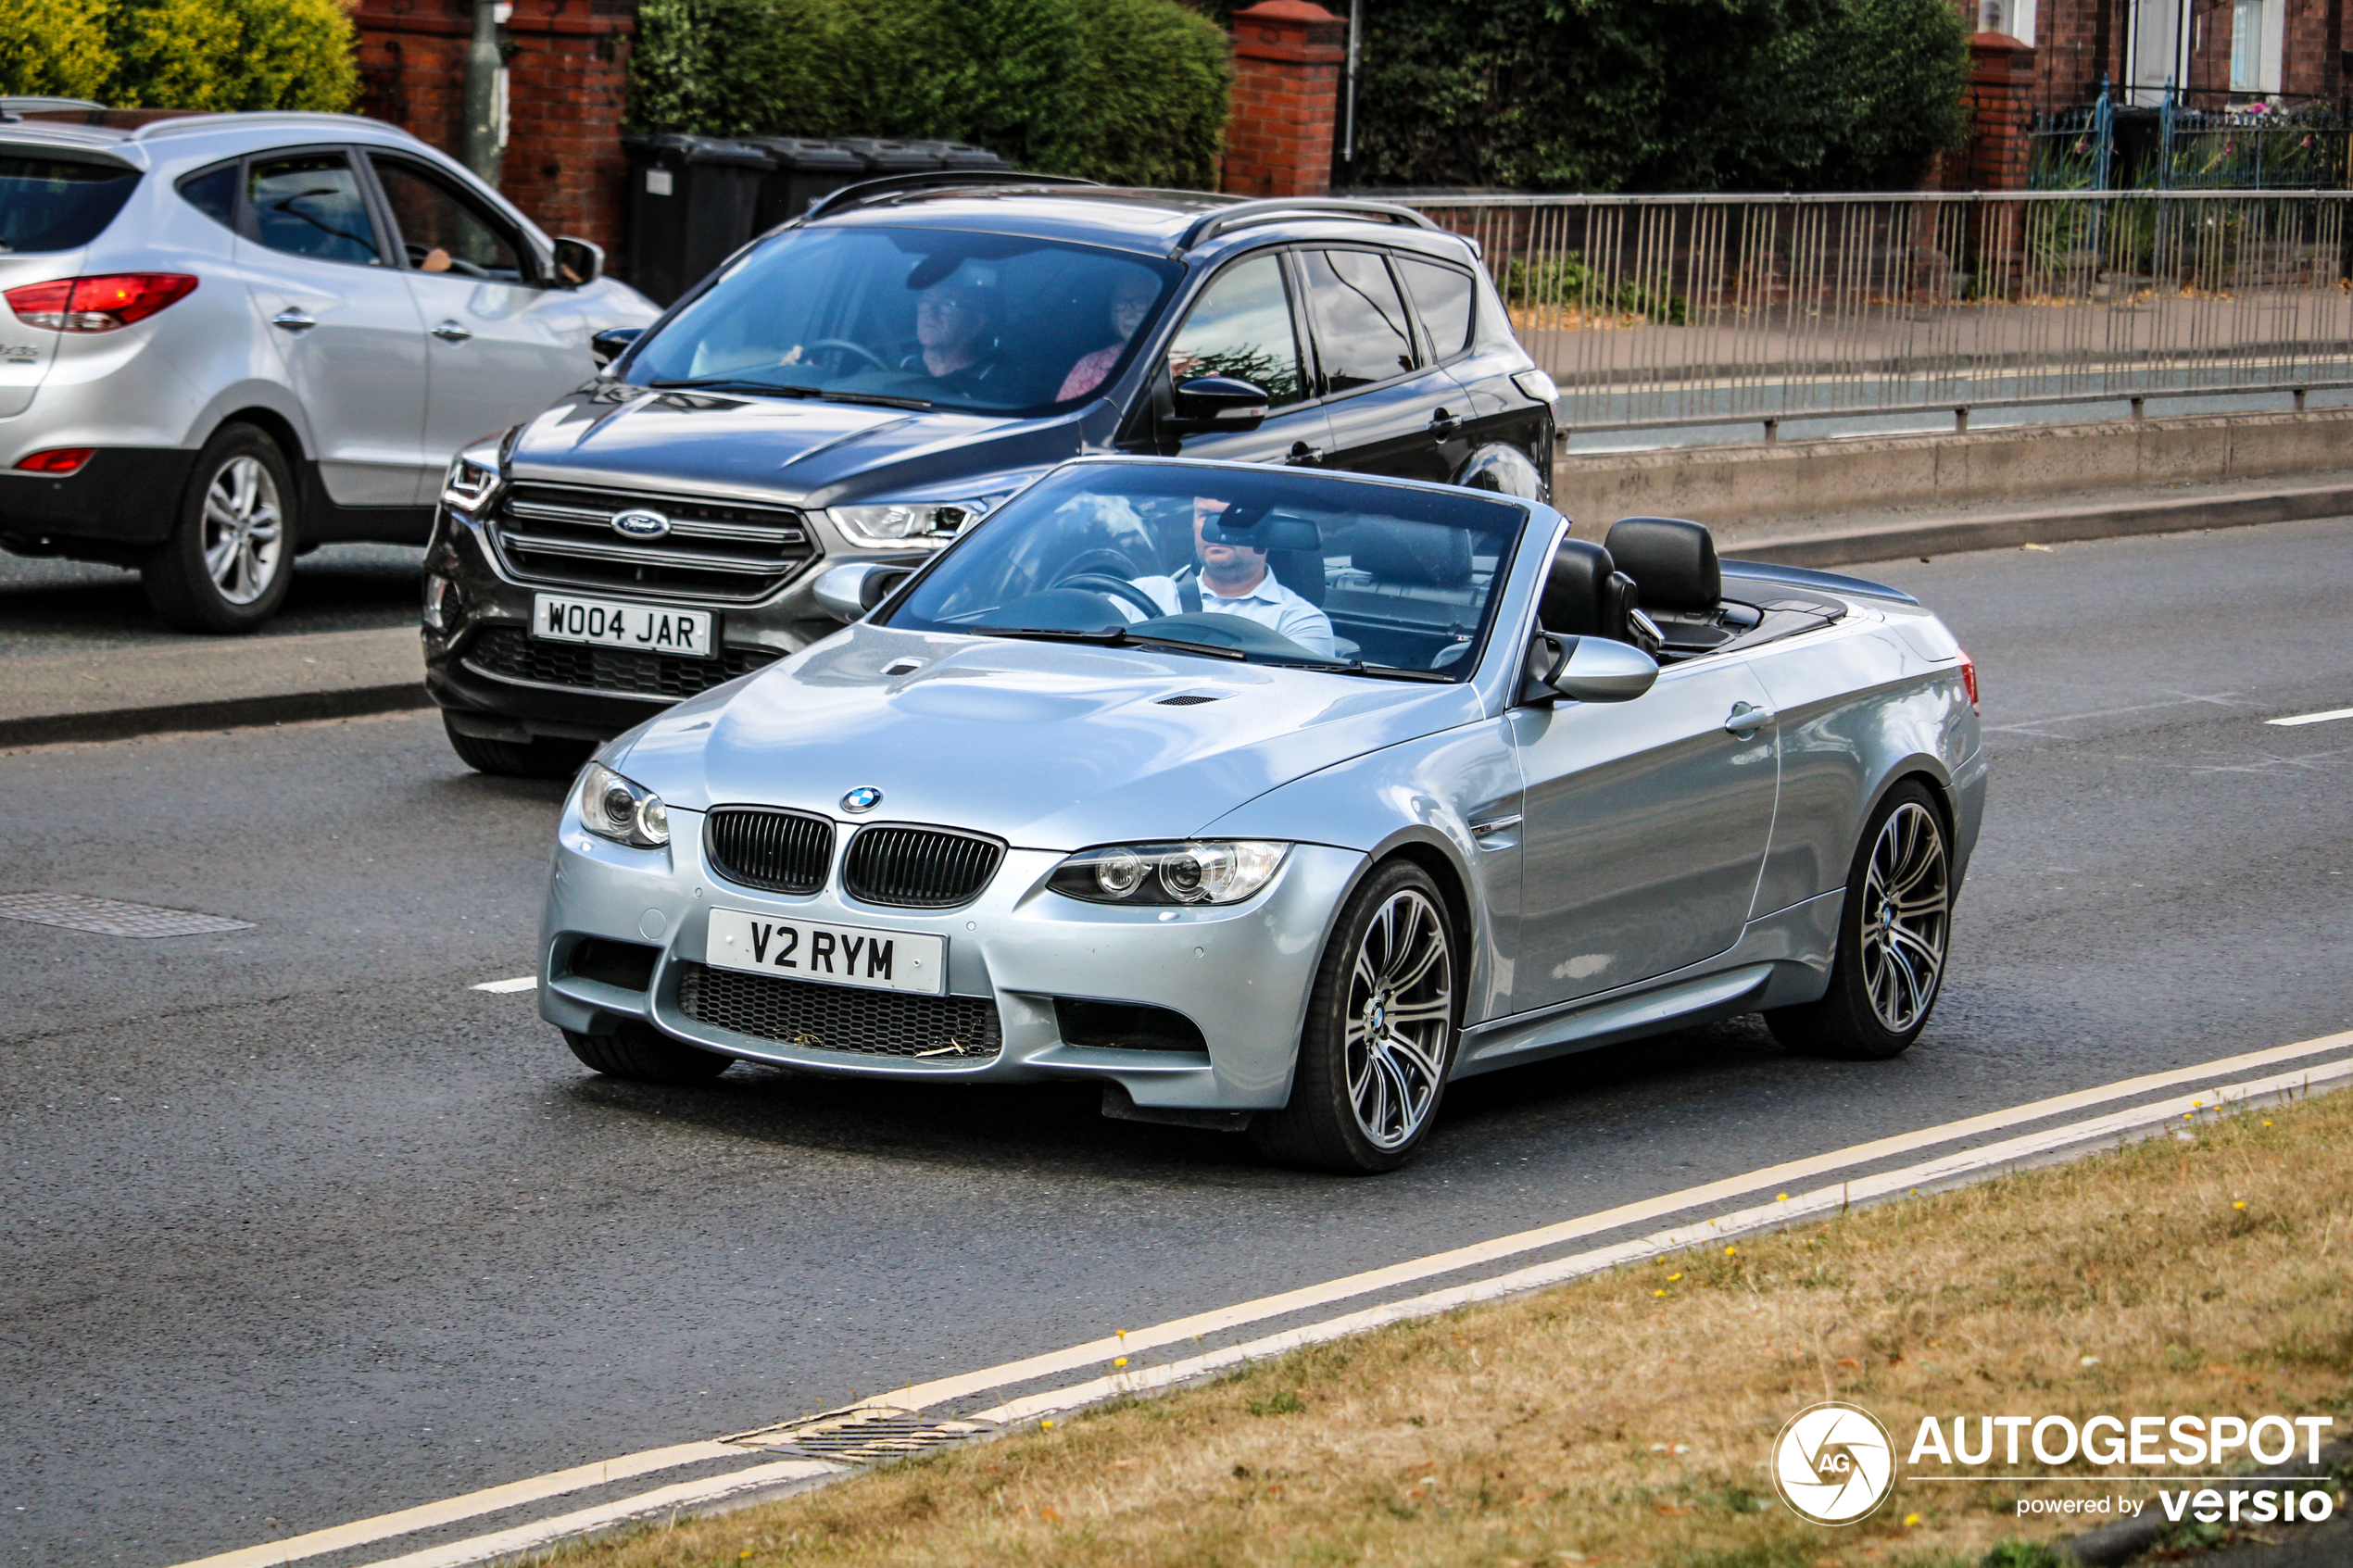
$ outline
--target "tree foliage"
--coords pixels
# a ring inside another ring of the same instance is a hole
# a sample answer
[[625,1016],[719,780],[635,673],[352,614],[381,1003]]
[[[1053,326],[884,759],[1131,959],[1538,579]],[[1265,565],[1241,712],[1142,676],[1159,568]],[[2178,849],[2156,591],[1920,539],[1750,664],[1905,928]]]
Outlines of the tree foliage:
[[632,67],[632,120],[636,129],[727,134],[948,138],[984,144],[1022,167],[1129,183],[1202,186],[1212,182],[1230,91],[1225,38],[1219,28],[1172,0],[645,0]]
[[1914,183],[1931,152],[1958,144],[1963,131],[1959,100],[1967,68],[1966,28],[1948,0],[1374,0],[1366,6],[1359,101],[1359,183],[1608,191],[1710,191],[1906,188]]
[[0,0],[0,93],[86,98],[117,107],[213,110],[305,109],[340,111],[349,108],[357,94],[356,30],[338,0]]

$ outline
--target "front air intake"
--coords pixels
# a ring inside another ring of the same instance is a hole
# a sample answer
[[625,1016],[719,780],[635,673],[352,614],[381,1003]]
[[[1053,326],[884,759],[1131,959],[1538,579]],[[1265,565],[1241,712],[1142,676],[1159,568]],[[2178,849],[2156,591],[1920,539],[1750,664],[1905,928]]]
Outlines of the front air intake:
[[1002,841],[969,834],[917,827],[874,825],[862,829],[852,840],[845,857],[844,889],[852,897],[867,903],[907,908],[940,909],[957,907],[976,897],[995,873],[1006,851]]
[[710,811],[705,827],[705,853],[714,870],[728,880],[749,887],[787,894],[813,894],[824,885],[831,862],[835,830],[830,819],[771,808],[722,807]]

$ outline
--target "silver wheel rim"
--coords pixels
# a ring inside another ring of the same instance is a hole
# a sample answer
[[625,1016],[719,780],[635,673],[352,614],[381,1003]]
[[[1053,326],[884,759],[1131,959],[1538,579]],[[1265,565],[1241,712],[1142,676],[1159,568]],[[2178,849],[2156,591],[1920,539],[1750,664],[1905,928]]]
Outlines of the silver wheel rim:
[[1408,889],[1391,896],[1376,913],[1358,947],[1347,994],[1345,1051],[1347,1091],[1359,1132],[1377,1148],[1392,1151],[1410,1143],[1420,1132],[1438,1098],[1452,1024],[1452,961],[1444,928],[1437,909],[1422,893]]
[[222,600],[233,605],[248,605],[259,599],[275,582],[282,558],[283,531],[279,491],[269,470],[257,458],[244,455],[228,460],[216,473],[206,493],[202,516],[202,548],[207,571]]
[[1862,974],[1873,1010],[1881,1025],[1894,1034],[1906,1033],[1920,1024],[1936,997],[1948,935],[1949,895],[1946,859],[1940,825],[1931,810],[1907,801],[1888,817],[1873,845],[1865,879],[1860,923]]

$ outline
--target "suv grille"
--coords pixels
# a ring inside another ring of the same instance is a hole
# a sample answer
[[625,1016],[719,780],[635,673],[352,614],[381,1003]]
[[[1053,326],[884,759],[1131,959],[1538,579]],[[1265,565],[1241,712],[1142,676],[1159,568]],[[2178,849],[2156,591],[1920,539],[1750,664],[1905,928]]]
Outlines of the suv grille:
[[[524,482],[509,488],[490,518],[489,531],[510,571],[524,581],[562,586],[648,590],[723,602],[752,602],[767,596],[818,554],[805,519],[795,509]],[[670,531],[659,540],[634,540],[611,530],[613,515],[635,508],[658,512],[670,521]]]
[[928,829],[880,825],[863,828],[853,837],[845,859],[844,887],[853,897],[868,903],[912,908],[952,908],[975,898],[997,871],[1006,848],[1001,841],[972,834]]
[[705,851],[711,864],[727,879],[746,886],[789,894],[812,894],[824,885],[831,863],[835,829],[831,820],[774,809],[728,807],[712,809],[705,822]]
[[477,672],[490,677],[659,699],[678,699],[694,696],[724,682],[761,668],[782,656],[774,649],[724,646],[719,659],[688,658],[585,645],[562,644],[535,639],[520,629],[495,627],[483,631],[465,650],[461,662]]
[[712,1028],[794,1046],[874,1056],[959,1061],[983,1061],[996,1059],[1002,1046],[999,1017],[993,1002],[984,998],[919,996],[774,978],[687,963],[680,965],[679,1006],[687,1016]]

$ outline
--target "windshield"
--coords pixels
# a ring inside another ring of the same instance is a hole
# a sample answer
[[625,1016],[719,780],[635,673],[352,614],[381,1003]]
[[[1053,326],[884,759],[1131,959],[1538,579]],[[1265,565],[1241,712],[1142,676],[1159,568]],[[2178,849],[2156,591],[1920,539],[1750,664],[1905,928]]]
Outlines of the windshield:
[[900,628],[1161,646],[1263,663],[1334,666],[1394,679],[1458,680],[1467,678],[1528,512],[1518,504],[1486,493],[1430,491],[1334,477],[1239,467],[1145,463],[1084,463],[1051,474],[972,530],[939,558],[882,622]]
[[114,220],[141,176],[123,167],[36,157],[0,155],[0,253],[65,251],[85,245]]
[[1179,273],[1170,264],[1084,246],[966,232],[857,226],[791,231],[759,247],[639,346],[625,370],[635,384],[724,384],[730,389],[901,400],[923,406],[998,414],[1040,411],[1090,395],[1119,370]]

